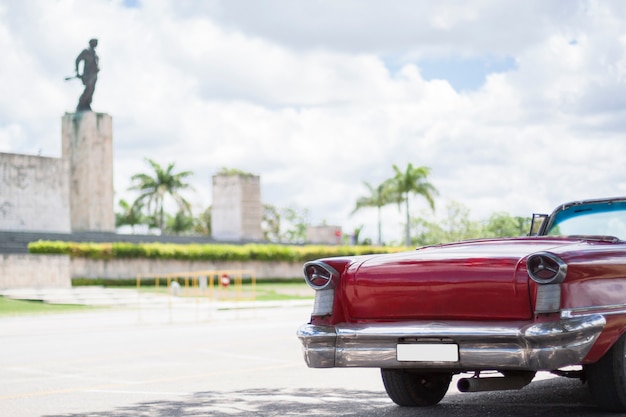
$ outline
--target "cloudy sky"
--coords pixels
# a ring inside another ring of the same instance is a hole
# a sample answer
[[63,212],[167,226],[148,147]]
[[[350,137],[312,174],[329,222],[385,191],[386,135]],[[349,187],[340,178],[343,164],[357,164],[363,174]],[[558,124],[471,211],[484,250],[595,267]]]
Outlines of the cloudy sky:
[[[178,170],[193,170],[195,193],[187,195],[198,212],[211,203],[211,176],[225,166],[261,175],[263,203],[309,210],[313,224],[338,224],[347,232],[364,224],[363,235],[376,238],[376,210],[364,210],[351,216],[357,197],[367,194],[363,181],[376,185],[392,175],[392,165],[423,165],[432,168],[431,181],[438,189],[437,212],[442,216],[450,200],[470,208],[472,218],[481,221],[497,210],[528,217],[532,212],[545,212],[564,201],[626,194],[626,8],[623,1],[531,0],[524,1],[480,0],[444,1],[432,0],[0,0],[0,151],[58,157],[61,153],[61,116],[74,110],[83,87],[78,80],[64,82],[73,72],[75,58],[93,36],[98,38],[101,69],[92,107],[113,117],[116,198],[134,198],[128,191],[130,175],[147,170],[146,156],[163,165],[174,161]],[[401,240],[401,214],[394,205],[384,209],[384,240]],[[427,206],[417,198],[412,204],[416,215]]]

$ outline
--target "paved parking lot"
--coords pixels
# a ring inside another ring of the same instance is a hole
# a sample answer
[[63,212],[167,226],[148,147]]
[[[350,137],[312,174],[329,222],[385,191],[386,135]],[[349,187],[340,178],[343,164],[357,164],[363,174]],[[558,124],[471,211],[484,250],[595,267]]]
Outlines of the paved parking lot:
[[187,304],[172,307],[121,307],[84,313],[6,318],[0,318],[0,375],[0,415],[14,417],[69,416],[111,417],[170,416],[378,416],[541,416],[545,415],[600,416],[581,383],[540,374],[539,381],[520,391],[490,393],[460,394],[453,387],[440,406],[417,410],[396,407],[385,395],[378,369],[310,369],[304,364],[295,332],[298,326],[308,320],[310,306],[289,305],[219,310],[202,305]]

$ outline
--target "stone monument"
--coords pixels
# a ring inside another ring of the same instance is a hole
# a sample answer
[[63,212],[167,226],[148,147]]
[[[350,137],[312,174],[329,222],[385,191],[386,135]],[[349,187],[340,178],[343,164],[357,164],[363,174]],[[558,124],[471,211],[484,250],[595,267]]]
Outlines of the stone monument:
[[0,153],[0,230],[51,232],[63,233],[92,231],[115,232],[113,178],[112,119],[109,114],[91,112],[91,104],[99,70],[99,59],[95,52],[98,40],[90,39],[89,48],[83,50],[75,60],[76,75],[65,79],[81,79],[85,87],[79,99],[76,113],[66,113],[62,119],[62,158],[56,158]]
[[[76,111],[91,111],[91,104],[97,80],[97,76],[99,71],[99,58],[96,53],[95,50],[98,44],[98,39],[91,39],[89,42],[89,48],[83,50],[77,57],[75,61],[75,77],[80,79],[85,87],[83,92],[79,98],[79,100]],[[81,74],[79,68],[81,63],[83,63],[83,69]]]
[[[115,232],[113,175],[112,117],[105,113],[92,112],[91,106],[99,69],[99,58],[94,50],[98,44],[98,39],[90,39],[88,48],[83,50],[75,60],[75,77],[67,78],[80,78],[85,87],[78,101],[76,113],[66,113],[62,121],[62,157],[68,160],[70,189],[69,196],[71,231],[98,231]],[[82,63],[82,73],[79,71]]]
[[211,223],[212,235],[216,240],[237,241],[261,241],[263,236],[261,227],[262,217],[262,209],[260,189],[260,176],[248,174],[219,174],[212,177],[212,202]]

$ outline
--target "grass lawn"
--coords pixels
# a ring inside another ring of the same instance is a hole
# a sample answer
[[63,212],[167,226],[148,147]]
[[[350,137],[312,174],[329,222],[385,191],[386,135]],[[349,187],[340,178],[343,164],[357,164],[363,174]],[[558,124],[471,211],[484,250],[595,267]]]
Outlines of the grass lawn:
[[[314,291],[305,283],[288,282],[284,283],[260,283],[256,282],[256,299],[261,301],[266,300],[272,301],[275,300],[302,299],[314,299]],[[252,284],[242,285],[244,291],[252,291]]]
[[[314,291],[306,283],[289,281],[283,282],[266,282],[260,281],[253,286],[250,282],[242,285],[230,285],[226,287],[214,287],[211,294],[215,299],[224,301],[247,300],[268,301],[314,299]],[[81,311],[97,308],[89,306],[48,304],[43,302],[35,301],[14,300],[0,296],[0,317],[12,315],[33,314]],[[197,296],[204,297],[209,295],[208,289],[200,294],[198,288],[184,288],[185,282],[181,282],[181,291],[180,296],[196,297]],[[143,292],[154,292],[162,294],[168,294],[166,284],[162,283],[158,288],[154,286],[141,286],[139,290]],[[133,290],[137,290],[137,286],[109,287]]]
[[0,297],[0,316],[19,315],[28,314],[52,313],[78,311],[83,311],[93,309],[93,307],[72,305],[59,305],[49,304],[37,301],[30,301],[16,300]]

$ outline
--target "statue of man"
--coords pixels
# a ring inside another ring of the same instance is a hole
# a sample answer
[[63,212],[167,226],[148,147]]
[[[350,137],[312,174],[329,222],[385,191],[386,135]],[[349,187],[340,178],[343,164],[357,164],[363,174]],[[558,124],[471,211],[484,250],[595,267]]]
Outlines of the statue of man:
[[[81,79],[85,88],[79,99],[77,111],[91,111],[91,104],[99,70],[99,66],[98,63],[99,59],[95,51],[98,44],[98,39],[91,39],[89,42],[89,48],[82,51],[75,60],[75,67],[76,77]],[[83,64],[83,70],[81,75],[79,72],[79,65],[82,60]]]

